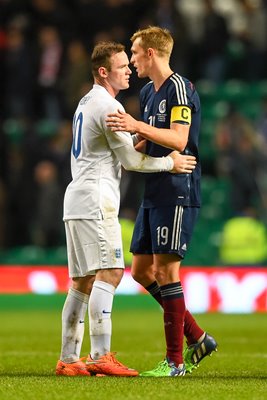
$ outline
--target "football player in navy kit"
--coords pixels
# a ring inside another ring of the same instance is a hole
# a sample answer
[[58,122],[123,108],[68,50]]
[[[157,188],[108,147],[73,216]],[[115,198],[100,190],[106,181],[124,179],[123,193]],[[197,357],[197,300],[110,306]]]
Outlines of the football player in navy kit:
[[[200,203],[200,183],[201,171],[198,148],[201,114],[200,100],[193,84],[187,79],[172,71],[170,64],[170,58],[173,46],[173,38],[168,30],[156,26],[137,31],[132,37],[131,62],[135,68],[139,78],[148,77],[152,80],[144,86],[140,94],[140,107],[143,121],[137,121],[127,113],[119,111],[108,116],[107,124],[114,131],[127,131],[136,134],[141,142],[144,138],[146,142],[145,153],[155,157],[166,156],[173,149],[186,154],[194,155],[198,162],[192,174],[171,174],[167,172],[161,174],[155,173],[146,176],[144,197],[137,217],[131,245],[133,254],[132,273],[134,279],[144,286],[163,308],[166,345],[166,357],[155,369],[141,373],[145,376],[182,376],[187,372],[191,372],[205,356],[217,349],[216,341],[198,326],[194,318],[186,308],[179,273],[181,261],[184,257],[189,244],[199,211]],[[183,353],[183,338],[185,334],[187,346]]]

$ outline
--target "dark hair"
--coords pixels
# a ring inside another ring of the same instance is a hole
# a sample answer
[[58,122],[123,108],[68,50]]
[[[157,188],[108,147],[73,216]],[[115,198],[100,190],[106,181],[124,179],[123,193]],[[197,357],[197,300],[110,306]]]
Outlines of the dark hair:
[[92,66],[92,73],[94,77],[99,75],[98,74],[98,69],[101,67],[105,67],[109,72],[111,69],[111,64],[110,59],[113,54],[116,54],[124,51],[125,50],[125,46],[119,43],[113,42],[106,42],[102,41],[104,42],[100,42],[94,47],[91,58]]

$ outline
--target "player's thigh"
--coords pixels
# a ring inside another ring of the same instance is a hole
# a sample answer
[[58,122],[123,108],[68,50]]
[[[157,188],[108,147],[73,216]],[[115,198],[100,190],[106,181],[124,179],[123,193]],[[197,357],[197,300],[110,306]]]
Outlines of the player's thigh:
[[150,225],[153,254],[176,254],[182,259],[183,259],[190,243],[193,231],[198,215],[199,209],[195,207],[172,206],[170,207],[160,207],[151,209],[150,220]]
[[140,207],[137,215],[131,243],[130,250],[133,254],[152,254],[151,239],[150,227],[149,218],[150,209],[145,209],[147,208]]
[[70,277],[80,277],[88,275],[94,275],[99,269],[116,268],[124,268],[124,264],[122,246],[121,229],[117,218],[109,218],[111,219],[99,220],[70,220],[65,222],[69,272]]

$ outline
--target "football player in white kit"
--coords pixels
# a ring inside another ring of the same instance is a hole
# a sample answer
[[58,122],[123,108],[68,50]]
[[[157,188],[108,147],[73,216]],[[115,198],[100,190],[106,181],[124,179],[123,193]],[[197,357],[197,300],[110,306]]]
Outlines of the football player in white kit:
[[[73,119],[73,142],[71,152],[71,160],[72,180],[66,190],[64,201],[64,217],[67,246],[69,275],[72,279],[72,285],[68,293],[62,312],[62,342],[60,359],[57,364],[56,374],[69,376],[82,375],[102,375],[137,376],[138,372],[125,366],[115,358],[115,354],[111,352],[111,315],[114,292],[123,277],[124,265],[121,231],[118,219],[120,200],[120,190],[121,164],[127,170],[139,171],[148,173],[166,171],[177,173],[191,173],[196,164],[195,157],[180,154],[175,151],[166,157],[154,158],[136,151],[134,145],[140,141],[140,137],[122,132],[112,132],[105,122],[107,115],[118,110],[124,111],[123,107],[115,98],[119,91],[128,88],[131,72],[128,58],[123,45],[110,42],[102,42],[95,46],[92,56],[92,70],[94,81],[93,89],[80,100]],[[79,357],[84,334],[84,320],[88,307],[91,348],[85,364]]]

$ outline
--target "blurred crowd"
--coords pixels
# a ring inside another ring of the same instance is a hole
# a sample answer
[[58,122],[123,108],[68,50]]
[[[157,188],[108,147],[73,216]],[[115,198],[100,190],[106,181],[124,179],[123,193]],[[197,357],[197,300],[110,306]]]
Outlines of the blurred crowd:
[[[156,24],[169,29],[174,36],[175,44],[171,62],[173,69],[195,82],[206,79],[218,85],[228,79],[237,79],[252,83],[267,78],[267,0],[148,0],[0,0],[0,235],[0,248],[32,244],[45,247],[61,245],[65,242],[62,219],[62,206],[64,190],[71,178],[69,161],[72,136],[72,117],[79,99],[92,87],[92,76],[90,70],[90,54],[95,43],[101,40],[114,40],[125,44],[126,50],[130,56],[130,37],[137,29]],[[263,195],[257,181],[264,182],[266,175],[262,177],[262,163],[266,162],[267,146],[267,100],[257,124],[261,134],[255,137],[255,128],[245,116],[239,116],[239,111],[231,108],[226,118],[218,123],[215,140],[218,156],[213,173],[231,178],[234,182],[233,205],[236,212],[249,208]],[[138,207],[143,187],[143,175],[123,171],[121,217],[133,220]],[[129,91],[120,93],[120,99],[129,113],[139,118],[138,94],[145,81],[139,80],[133,72]]]

